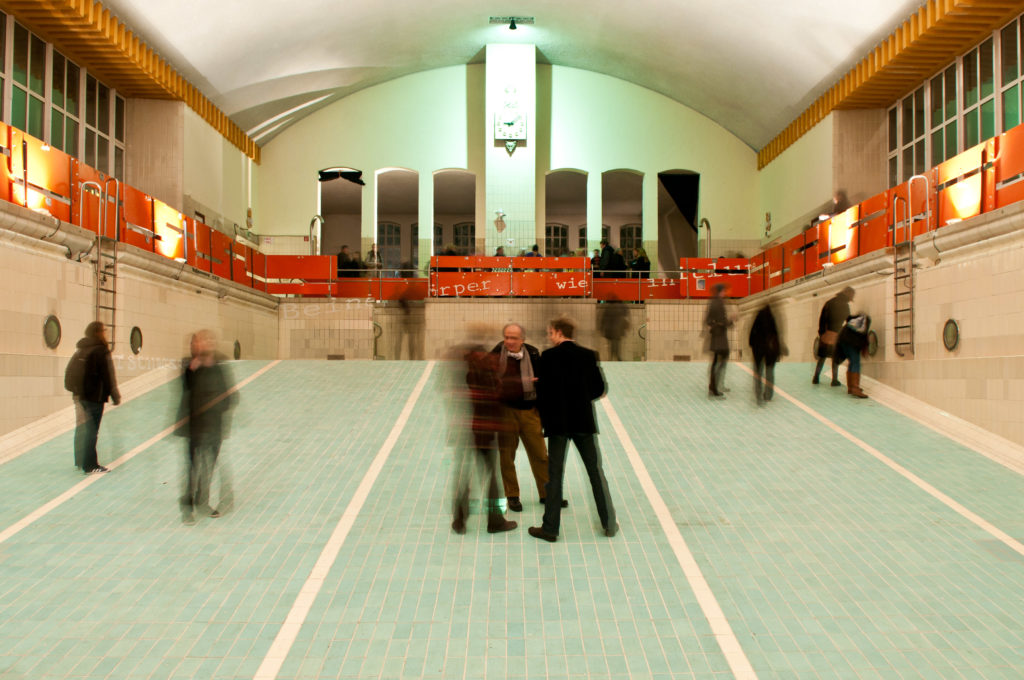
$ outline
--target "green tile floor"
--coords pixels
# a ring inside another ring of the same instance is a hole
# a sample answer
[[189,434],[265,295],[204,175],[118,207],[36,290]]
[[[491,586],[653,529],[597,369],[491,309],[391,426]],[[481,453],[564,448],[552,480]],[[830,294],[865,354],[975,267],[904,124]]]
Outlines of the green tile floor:
[[[185,527],[176,508],[183,467],[183,439],[168,434],[88,485],[72,466],[71,432],[56,437],[0,467],[0,532],[72,489],[78,491],[0,543],[0,679],[254,679],[267,658],[285,652],[273,677],[292,680],[330,678],[732,678],[733,670],[603,406],[598,405],[602,453],[622,532],[612,540],[602,536],[581,466],[573,454],[566,474],[567,499],[559,543],[539,543],[524,531],[541,519],[524,454],[518,462],[525,507],[517,531],[491,536],[475,516],[465,537],[449,531],[452,466],[443,366],[419,362],[236,362],[229,365],[238,381],[268,369],[243,387],[222,456],[236,492],[232,513]],[[706,364],[605,364],[609,399],[742,650],[756,678],[1023,678],[1024,674],[1024,556],[781,396],[759,408],[751,397],[751,378],[737,364],[729,367],[727,398],[706,399]],[[809,364],[779,365],[780,388],[1020,543],[1024,540],[1024,477],[874,402],[850,399],[842,388],[809,385]],[[101,462],[109,463],[167,428],[178,412],[172,383],[105,413],[100,437]],[[289,645],[279,646],[284,624],[347,507],[358,511]],[[364,498],[359,488],[418,382],[427,370],[430,376]]]

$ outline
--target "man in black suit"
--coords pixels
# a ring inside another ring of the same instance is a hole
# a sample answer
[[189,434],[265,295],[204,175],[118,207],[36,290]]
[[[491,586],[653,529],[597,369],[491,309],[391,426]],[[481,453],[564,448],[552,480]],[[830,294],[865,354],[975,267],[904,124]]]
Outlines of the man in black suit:
[[529,528],[530,535],[551,542],[558,540],[565,458],[568,441],[572,440],[580,454],[590,481],[600,521],[607,537],[617,534],[618,526],[603,470],[596,438],[597,430],[593,402],[605,393],[606,386],[594,351],[578,346],[574,341],[575,325],[572,320],[562,317],[549,321],[548,336],[554,346],[542,353],[538,378],[538,405],[545,434],[548,438],[549,480],[546,486],[546,500],[542,526]]

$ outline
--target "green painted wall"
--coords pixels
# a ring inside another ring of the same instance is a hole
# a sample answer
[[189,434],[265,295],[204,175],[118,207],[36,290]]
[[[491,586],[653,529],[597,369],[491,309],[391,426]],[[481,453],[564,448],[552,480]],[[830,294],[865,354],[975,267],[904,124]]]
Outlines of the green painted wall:
[[[431,175],[442,168],[466,168],[478,174],[477,225],[490,224],[494,216],[485,214],[483,205],[485,142],[488,138],[485,116],[483,64],[445,68],[411,75],[357,93],[305,117],[262,148],[262,164],[255,168],[254,191],[255,231],[267,234],[305,234],[317,206],[317,169],[341,164],[361,169],[367,182],[363,211],[363,235],[373,234],[374,173],[382,168],[401,167],[420,172],[420,224],[432,223]],[[551,169],[574,168],[588,172],[588,222],[600,223],[600,174],[606,170],[627,169],[644,173],[643,201],[645,241],[657,234],[657,172],[674,169],[690,170],[701,174],[699,216],[711,220],[716,238],[758,239],[763,230],[763,193],[754,150],[708,118],[664,96],[619,79],[577,69],[539,65],[537,76],[537,112],[532,123],[530,143],[537,146],[537,202],[542,211],[544,174]],[[426,241],[430,235],[423,229],[420,236]]]
[[829,115],[785,151],[761,171],[758,222],[764,232],[765,212],[770,212],[772,217],[771,239],[785,238],[798,232],[831,197],[833,188],[833,141],[834,133],[833,116]]

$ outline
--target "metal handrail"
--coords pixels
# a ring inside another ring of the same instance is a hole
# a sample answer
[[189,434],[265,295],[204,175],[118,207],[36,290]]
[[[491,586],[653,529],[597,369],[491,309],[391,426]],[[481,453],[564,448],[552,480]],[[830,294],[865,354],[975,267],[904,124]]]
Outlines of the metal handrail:
[[101,198],[103,204],[103,208],[101,222],[104,229],[106,225],[105,218],[107,205],[110,195],[107,191],[107,184],[114,181],[115,191],[114,195],[115,211],[114,237],[117,241],[121,241],[120,222],[120,190],[119,192],[120,182],[116,177],[109,176],[103,182],[102,187],[103,195]]
[[97,194],[101,201],[100,209],[101,211],[101,220],[99,225],[97,225],[97,234],[100,234],[103,226],[102,218],[103,214],[103,207],[102,202],[105,195],[105,189],[96,181],[89,180],[80,183],[79,188],[79,204],[83,213],[80,216],[81,227],[88,229],[84,218],[85,207],[84,200],[84,191],[87,186],[95,187]]
[[711,256],[711,226],[709,220],[706,218],[702,218],[698,224],[698,235],[699,233],[700,227],[704,227],[706,231],[705,246],[705,257],[710,258]]
[[321,215],[317,214],[311,219],[309,227],[310,237],[310,255],[318,255],[318,239],[314,231],[314,225],[319,221],[321,228],[325,225],[325,220]]

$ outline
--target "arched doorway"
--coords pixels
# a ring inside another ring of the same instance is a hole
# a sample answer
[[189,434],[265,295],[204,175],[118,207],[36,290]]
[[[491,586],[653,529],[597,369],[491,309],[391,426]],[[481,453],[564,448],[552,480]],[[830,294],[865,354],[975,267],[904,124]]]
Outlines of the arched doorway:
[[375,243],[382,262],[382,275],[387,278],[412,275],[417,270],[418,236],[416,226],[418,222],[418,172],[404,169],[388,169],[377,172],[377,226]]
[[586,220],[587,188],[587,173],[575,170],[557,170],[549,173],[545,179],[545,239],[543,255],[558,256],[566,254],[586,254],[587,237]]
[[680,257],[698,257],[697,218],[699,191],[699,174],[686,170],[676,170],[658,173],[658,259],[660,268],[672,272],[677,271]]
[[434,254],[438,255],[450,249],[459,255],[492,254],[484,251],[484,230],[477,230],[475,225],[476,177],[474,173],[458,169],[438,170],[434,175],[434,232],[433,236]]

